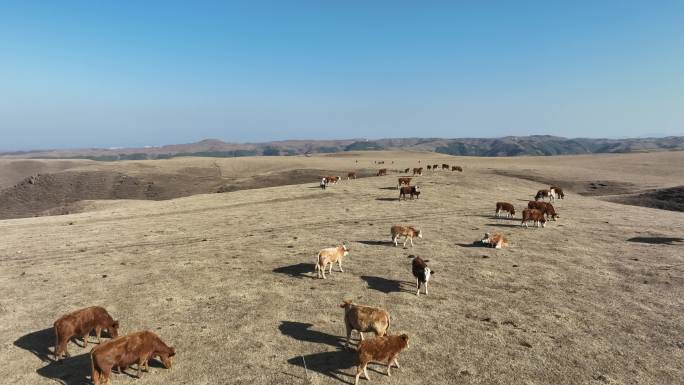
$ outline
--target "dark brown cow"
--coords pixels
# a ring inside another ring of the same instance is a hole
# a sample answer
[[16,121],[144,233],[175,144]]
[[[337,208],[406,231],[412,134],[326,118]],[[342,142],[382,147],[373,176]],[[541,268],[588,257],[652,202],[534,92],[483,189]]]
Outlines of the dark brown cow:
[[410,170],[410,168],[406,168],[404,171],[404,173],[408,173]]
[[421,167],[417,167],[419,168],[413,168],[413,173],[414,177],[416,175],[422,175],[423,168]]
[[412,179],[413,178],[407,177],[399,177],[398,180],[398,188],[399,188],[403,185],[409,186]]
[[438,164],[434,164],[433,166],[433,170],[438,170],[439,166]]
[[537,192],[535,196],[535,200],[537,201],[541,199],[542,200],[546,199],[544,198],[549,198],[550,202],[554,200],[554,197],[550,190],[546,189],[542,189]]
[[546,220],[542,211],[535,209],[528,209],[523,209],[521,226],[528,227],[527,221],[533,221],[538,228],[541,223],[541,227],[545,227]]
[[385,168],[378,170],[377,176],[380,176],[387,175],[387,169]]
[[427,169],[429,172],[432,168],[432,166],[431,165],[427,165]]
[[54,350],[55,360],[59,360],[64,353],[69,358],[68,343],[73,337],[81,337],[84,342],[84,347],[87,347],[87,339],[91,331],[95,330],[98,342],[101,342],[101,331],[106,329],[112,338],[118,337],[118,333],[119,323],[112,318],[103,307],[96,306],[81,309],[61,317],[53,323],[55,334],[55,345]]
[[356,172],[349,172],[347,176],[347,177],[348,180],[352,179],[356,179],[357,177],[357,176]]
[[563,189],[557,186],[550,186],[550,190],[553,196],[557,199],[564,199],[564,194]]
[[449,170],[449,165],[447,164],[442,164],[442,169],[445,170]]
[[91,358],[92,380],[95,385],[99,385],[101,379],[105,384],[109,384],[109,379],[113,367],[118,367],[120,372],[125,371],[132,363],[137,363],[137,377],[140,378],[142,367],[149,368],[148,363],[149,359],[153,358],[158,356],[165,368],[169,369],[172,365],[172,358],[176,353],[175,348],[170,347],[161,340],[157,335],[150,331],[141,331],[124,336],[110,341],[94,348],[90,354]]
[[502,212],[507,212],[507,217],[513,217],[515,214],[515,209],[513,205],[509,203],[505,202],[497,202],[496,205],[496,210],[495,215],[498,219],[500,216]]
[[413,199],[415,194],[416,199],[417,198],[418,198],[420,194],[420,190],[418,186],[404,186],[400,187],[400,193],[399,199],[400,201],[403,196],[404,200],[406,200],[406,195],[410,195],[410,198]]
[[416,280],[416,288],[417,290],[416,295],[419,295],[421,283],[425,288],[425,295],[428,296],[428,283],[431,277],[435,272],[428,267],[426,263],[430,260],[424,260],[418,256],[410,255],[409,254],[409,258],[413,258],[412,263],[412,273]]
[[555,209],[551,203],[541,201],[528,201],[528,208],[532,209],[536,209],[543,212],[547,218],[551,217],[551,219],[555,221],[559,216],[555,211]]
[[393,363],[399,369],[397,358],[400,352],[409,346],[408,342],[409,338],[405,333],[401,335],[389,335],[361,341],[358,345],[357,352],[358,361],[357,366],[357,371],[355,379],[355,385],[358,385],[360,376],[363,373],[366,379],[370,381],[367,370],[367,366],[371,361],[380,362],[387,362],[387,375],[391,377],[390,369]]
[[459,166],[452,166],[451,171],[457,171],[461,172],[464,170]]

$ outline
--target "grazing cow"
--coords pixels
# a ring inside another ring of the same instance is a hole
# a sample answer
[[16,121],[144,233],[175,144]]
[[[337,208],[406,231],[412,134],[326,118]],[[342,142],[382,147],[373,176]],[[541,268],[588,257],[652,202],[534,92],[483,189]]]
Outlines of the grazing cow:
[[357,371],[355,379],[355,385],[358,385],[361,373],[363,373],[366,379],[370,380],[367,370],[367,366],[371,361],[382,362],[387,362],[387,375],[391,377],[390,369],[393,363],[399,369],[397,358],[401,351],[409,347],[409,337],[405,334],[400,335],[390,335],[362,341],[359,343],[357,351]]
[[498,218],[502,212],[507,212],[506,217],[514,217],[515,213],[515,209],[513,205],[509,203],[505,202],[497,202],[496,205],[496,211],[495,216]]
[[554,206],[550,203],[546,202],[532,201],[528,201],[528,209],[536,209],[543,212],[546,216],[547,220],[550,216],[553,221],[560,216],[556,214]]
[[508,246],[508,241],[503,234],[499,233],[486,233],[481,241],[484,244],[494,248],[499,249]]
[[326,178],[329,184],[337,184],[340,179],[342,179],[338,176],[326,176]]
[[426,264],[430,260],[424,260],[417,256],[411,255],[408,257],[412,259],[412,273],[416,280],[416,286],[417,290],[416,295],[419,295],[421,283],[425,285],[425,295],[428,295],[428,283],[431,276],[435,272],[430,269]]
[[373,332],[378,336],[384,336],[387,332],[390,326],[390,314],[384,309],[367,306],[353,304],[351,300],[346,300],[339,306],[344,309],[344,321],[346,329],[347,337],[345,346],[349,346],[352,330],[356,330],[359,334],[362,342],[364,339],[363,332]]
[[442,164],[442,169],[445,170],[449,170],[449,165],[447,164]]
[[119,322],[113,319],[104,308],[98,306],[94,306],[78,310],[60,317],[53,325],[55,334],[55,345],[54,350],[55,360],[58,361],[64,353],[65,357],[70,357],[68,350],[68,342],[75,337],[82,337],[84,344],[84,348],[87,347],[89,334],[94,329],[99,344],[101,341],[101,332],[106,329],[112,339],[118,337]]
[[433,166],[433,170],[436,170],[434,171],[438,170],[439,165],[438,164],[434,164]]
[[378,170],[377,176],[380,176],[387,175],[387,169],[385,168]]
[[411,247],[413,247],[413,241],[412,241],[415,237],[423,239],[423,234],[421,230],[411,226],[395,225],[391,227],[391,234],[392,240],[396,247],[398,244],[397,240],[401,236],[406,237],[402,247],[405,247],[407,241],[410,241]]
[[553,195],[549,189],[541,189],[543,190],[539,190],[535,196],[535,200],[544,200],[545,198],[549,198],[550,202],[554,200],[554,196]]
[[358,178],[357,177],[357,176],[356,172],[349,172],[347,176],[347,180],[354,179]]
[[315,267],[315,270],[318,274],[319,279],[321,277],[326,280],[325,271],[326,268],[329,264],[329,274],[333,273],[332,272],[333,263],[337,262],[341,273],[343,272],[342,265],[342,259],[347,256],[350,249],[344,244],[338,247],[326,248],[319,251]]
[[417,167],[419,168],[413,168],[413,173],[414,177],[416,175],[422,175],[423,168],[421,167]]
[[118,338],[96,347],[90,353],[91,358],[92,380],[95,385],[99,385],[101,379],[105,384],[109,384],[109,379],[113,367],[118,367],[120,373],[133,363],[137,363],[137,377],[141,378],[141,370],[143,367],[149,370],[149,359],[159,356],[164,367],[168,369],[172,367],[172,358],[176,353],[175,348],[169,346],[165,343],[154,333],[150,331],[141,331]]
[[399,199],[400,201],[403,196],[404,200],[406,200],[406,194],[410,195],[410,198],[413,199],[415,194],[416,199],[420,196],[420,191],[419,186],[402,186],[404,187],[400,187],[400,193]]
[[405,184],[406,186],[410,186],[410,181],[411,183],[412,178],[408,177],[402,177],[398,178],[398,188]]
[[408,173],[410,170],[410,168],[406,168],[404,171],[404,173]]
[[528,209],[523,209],[521,226],[528,227],[527,221],[533,221],[536,226],[539,227],[540,223],[542,228],[545,227],[546,220],[542,211],[535,209]]
[[550,186],[550,190],[552,194],[552,196],[556,199],[564,199],[564,194],[563,189],[557,186]]
[[432,166],[431,165],[427,165],[427,169],[429,172],[432,168]]
[[461,172],[464,170],[459,166],[452,166],[451,171],[457,171]]

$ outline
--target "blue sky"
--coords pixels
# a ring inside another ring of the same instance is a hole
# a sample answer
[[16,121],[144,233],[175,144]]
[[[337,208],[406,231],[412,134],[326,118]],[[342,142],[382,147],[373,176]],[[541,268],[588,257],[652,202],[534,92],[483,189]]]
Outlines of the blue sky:
[[213,138],[239,142],[296,139],[411,137],[487,137],[509,135],[550,134],[573,137],[621,137],[684,134],[684,1],[535,1],[319,1],[216,2],[124,1],[0,2],[0,150],[47,148],[161,145]]

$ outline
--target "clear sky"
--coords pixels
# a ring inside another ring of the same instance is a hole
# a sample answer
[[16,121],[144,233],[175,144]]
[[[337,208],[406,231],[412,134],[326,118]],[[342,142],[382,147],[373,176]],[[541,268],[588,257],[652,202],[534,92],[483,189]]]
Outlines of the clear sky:
[[617,137],[684,134],[684,1],[419,1],[243,1],[239,2],[163,1],[4,1],[0,3],[0,150],[45,148],[161,145],[215,138],[237,142],[297,139],[408,137],[487,137],[509,135],[550,134],[572,137]]

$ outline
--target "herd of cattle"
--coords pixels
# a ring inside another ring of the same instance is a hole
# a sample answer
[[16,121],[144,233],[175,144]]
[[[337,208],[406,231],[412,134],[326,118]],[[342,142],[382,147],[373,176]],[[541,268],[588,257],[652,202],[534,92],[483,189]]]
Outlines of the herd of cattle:
[[[120,373],[126,370],[130,365],[137,364],[137,378],[141,377],[141,370],[146,370],[150,359],[159,358],[165,368],[170,368],[176,350],[162,341],[157,335],[150,331],[141,331],[119,337],[119,322],[113,319],[103,307],[94,306],[79,310],[63,316],[54,323],[55,341],[54,353],[55,361],[59,362],[64,357],[69,357],[68,344],[71,339],[80,337],[83,341],[83,347],[87,347],[89,334],[94,330],[99,345],[92,349],[90,355],[93,384],[98,385],[102,379],[108,385],[112,370],[116,369]],[[408,347],[408,334],[389,335],[390,313],[385,309],[355,304],[347,299],[342,304],[347,337],[345,346],[349,347],[352,331],[357,331],[361,340],[357,345],[357,369],[355,381],[357,385],[362,374],[368,379],[367,365],[371,362],[386,362],[388,377],[393,364],[399,369],[397,358],[400,352]],[[539,190],[535,197],[522,212],[521,227],[531,221],[538,227],[544,227],[548,218],[555,220],[559,217],[551,202],[564,198],[563,189],[552,185],[549,189]],[[332,276],[333,264],[337,264],[340,272],[344,272],[342,262],[351,250],[346,243],[336,247],[321,249],[317,255],[314,271],[319,278],[326,279],[326,270]],[[410,254],[412,274],[416,281],[416,295],[420,296],[420,288],[424,287],[427,296],[429,279],[435,272],[426,265],[429,261]],[[413,226],[395,225],[390,228],[391,241],[397,246],[399,237],[404,237],[403,248],[409,242],[412,248],[414,239],[423,237],[423,231]],[[412,198],[420,196],[420,187],[411,184],[413,177],[398,177],[399,200],[408,196]],[[486,233],[480,243],[496,248],[508,246],[507,238],[500,233]],[[507,202],[496,202],[495,217],[515,218],[515,206]],[[323,176],[321,182],[321,187],[337,183],[342,179],[338,176]],[[100,337],[105,330],[111,339],[103,344]],[[415,167],[412,175],[422,175],[423,167]],[[363,333],[373,332],[377,337],[365,340]],[[347,179],[356,179],[356,172],[348,172]],[[379,169],[377,176],[386,175],[388,169]],[[438,170],[438,164],[426,166],[428,170]],[[458,166],[451,166],[452,171],[464,171]],[[442,170],[449,170],[450,165],[442,164]],[[409,167],[403,171],[409,173]]]

